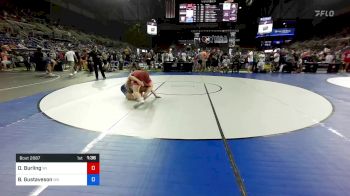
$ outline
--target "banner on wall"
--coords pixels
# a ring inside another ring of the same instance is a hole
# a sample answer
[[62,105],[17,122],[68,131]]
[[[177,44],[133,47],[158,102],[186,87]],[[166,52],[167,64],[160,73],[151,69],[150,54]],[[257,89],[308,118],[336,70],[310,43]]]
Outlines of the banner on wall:
[[265,34],[257,34],[256,38],[266,37],[270,37],[285,36],[294,36],[295,34],[295,28],[276,28],[278,29],[273,29],[271,33]]

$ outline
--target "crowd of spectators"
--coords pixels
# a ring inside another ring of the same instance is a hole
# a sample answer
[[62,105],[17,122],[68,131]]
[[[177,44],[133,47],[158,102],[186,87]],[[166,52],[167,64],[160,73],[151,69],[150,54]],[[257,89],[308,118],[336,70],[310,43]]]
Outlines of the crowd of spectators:
[[[31,10],[17,8],[8,6],[9,10],[0,10],[0,35],[1,57],[0,70],[11,70],[15,67],[24,66],[30,71],[33,67],[38,71],[43,71],[47,70],[49,75],[52,75],[52,70],[62,70],[69,67],[65,55],[67,51],[73,51],[77,57],[76,62],[79,66],[79,69],[84,69],[89,70],[88,61],[85,54],[89,52],[96,47],[101,53],[101,59],[105,67],[111,70],[115,68],[109,65],[114,65],[117,60],[122,58],[122,52],[126,57],[126,49],[131,51],[132,46],[125,43],[94,35],[82,32],[75,29],[58,25],[53,21],[48,21],[44,13],[36,12],[31,12]],[[50,64],[54,59],[55,65]]]
[[[228,70],[237,71],[244,69],[249,73],[256,72],[292,72],[297,73],[305,71],[307,64],[315,64],[327,66],[331,64],[337,65],[342,72],[348,71],[350,48],[348,42],[344,42],[341,46],[335,49],[325,45],[320,50],[310,49],[280,48],[268,50],[260,51],[252,49],[248,50],[236,50],[224,51],[220,48],[184,49],[173,48],[163,52],[150,50],[149,51],[137,49],[133,49],[129,47],[121,48],[108,48],[101,45],[90,44],[86,45],[79,44],[78,46],[72,45],[64,46],[64,50],[55,48],[47,49],[40,47],[34,50],[28,50],[10,49],[8,45],[3,45],[1,49],[1,68],[6,69],[23,65],[29,70],[33,67],[38,71],[45,71],[51,59],[57,61],[51,70],[61,71],[70,67],[65,55],[69,51],[74,52],[76,57],[75,61],[78,66],[76,71],[83,70],[93,72],[94,68],[94,62],[90,59],[88,54],[96,47],[99,52],[101,61],[101,65],[105,71],[115,71],[129,65],[136,63],[146,68],[151,69],[161,68],[164,63],[173,63],[186,62],[193,63],[193,71],[197,71],[228,72]],[[42,55],[36,56],[39,50]]]
[[343,42],[336,47],[333,48],[328,45],[324,44],[317,49],[305,48],[292,48],[291,46],[284,48],[278,48],[267,50],[240,49],[225,51],[219,48],[205,48],[193,50],[192,49],[182,50],[171,49],[161,54],[160,62],[192,62],[194,65],[194,71],[211,71],[215,72],[219,71],[226,72],[230,69],[237,72],[241,69],[245,69],[248,73],[257,72],[263,73],[270,72],[288,72],[299,73],[303,71],[308,71],[308,65],[315,65],[327,68],[331,65],[337,67],[341,72],[349,71],[350,55],[349,57],[350,51],[349,39]]

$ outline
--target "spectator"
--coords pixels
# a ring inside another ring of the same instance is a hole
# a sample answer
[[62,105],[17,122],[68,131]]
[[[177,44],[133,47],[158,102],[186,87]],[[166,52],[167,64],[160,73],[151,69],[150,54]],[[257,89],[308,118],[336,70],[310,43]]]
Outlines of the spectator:
[[119,70],[123,70],[124,61],[122,53],[120,53],[118,54],[119,68],[118,66]]
[[346,47],[348,48],[345,48],[342,56],[343,62],[344,63],[343,70],[341,71],[346,72],[347,72],[349,68],[350,60],[350,47]]
[[163,63],[168,62],[169,62],[169,57],[168,53],[164,52],[162,55],[162,61]]
[[241,57],[240,52],[236,51],[238,52],[234,52],[236,53],[232,55],[232,60],[233,66],[232,64],[233,68],[232,66],[233,70],[235,70],[238,74],[241,67]]
[[141,68],[140,69],[139,64],[138,66],[136,62],[133,62],[130,67],[130,71],[131,73],[135,71],[136,70],[140,70]]
[[273,58],[272,71],[274,71],[278,69],[279,69],[280,63],[280,50],[278,49],[276,49],[274,53]]
[[128,46],[127,48],[125,48],[123,52],[124,60],[125,65],[129,64],[131,60],[131,50]]
[[185,51],[184,50],[181,54],[181,59],[183,62],[187,62],[187,55]]
[[88,58],[88,54],[86,49],[83,49],[80,59],[79,63],[80,62],[83,69],[83,70],[87,71],[88,69],[88,61],[87,63]]
[[41,48],[39,47],[38,47],[36,52],[33,55],[33,61],[35,64],[35,70],[38,71],[44,71],[46,70],[44,60],[44,55]]
[[69,66],[71,71],[70,76],[73,76],[77,74],[77,67],[75,62],[77,62],[77,56],[76,56],[74,51],[72,50],[70,50],[65,53],[65,59],[68,65]]
[[249,51],[248,54],[247,58],[248,64],[247,70],[249,74],[250,71],[251,73],[254,65],[254,53],[253,51]]
[[48,60],[47,63],[47,72],[48,76],[56,76],[53,73],[54,68],[56,65],[57,63],[57,59],[56,61],[57,57],[56,52],[53,50],[51,50],[49,54]]
[[149,71],[150,70],[152,66],[151,65],[152,56],[151,52],[147,52],[145,56],[146,58],[146,63],[148,67]]
[[262,72],[264,70],[265,66],[265,56],[264,52],[260,52],[259,56],[258,54],[258,60],[259,58],[257,66],[259,72]]
[[168,54],[168,61],[172,61],[170,62],[174,61],[174,57],[172,51],[172,50],[170,47]]
[[227,54],[224,54],[223,57],[222,63],[222,67],[223,73],[228,73],[229,66],[230,64],[230,60]]
[[12,64],[12,62],[11,62],[9,57],[8,50],[9,48],[7,46],[3,46],[2,48],[1,46],[1,63],[0,70],[5,70],[9,67],[8,66]]
[[199,64],[201,64],[200,70],[198,71],[204,71],[206,67],[207,61],[209,56],[206,50],[202,50],[204,51],[200,52],[199,57]]
[[23,56],[23,62],[28,72],[29,71],[31,70],[30,56],[29,52],[24,52],[22,58]]
[[335,63],[335,58],[333,54],[331,54],[330,50],[326,55],[325,59],[325,63],[329,64],[334,63]]
[[113,51],[111,55],[109,57],[110,62],[112,69],[112,71],[115,71],[115,67],[117,66],[118,59],[117,55],[115,51]]

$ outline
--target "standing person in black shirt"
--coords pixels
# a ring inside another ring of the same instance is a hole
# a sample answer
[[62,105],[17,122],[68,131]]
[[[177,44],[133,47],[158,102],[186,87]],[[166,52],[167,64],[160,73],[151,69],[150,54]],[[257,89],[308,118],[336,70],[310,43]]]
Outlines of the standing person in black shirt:
[[45,69],[46,69],[43,61],[44,59],[44,55],[41,48],[39,47],[38,47],[36,52],[34,53],[33,57],[33,61],[36,65],[35,70],[38,71],[45,71]]
[[[98,80],[98,69],[99,68],[100,71],[103,77],[103,79],[106,79],[102,65],[102,54],[98,49],[96,45],[93,50],[89,53],[89,57],[91,57],[93,61],[94,70],[95,72],[96,80]],[[97,69],[97,65],[98,67]]]

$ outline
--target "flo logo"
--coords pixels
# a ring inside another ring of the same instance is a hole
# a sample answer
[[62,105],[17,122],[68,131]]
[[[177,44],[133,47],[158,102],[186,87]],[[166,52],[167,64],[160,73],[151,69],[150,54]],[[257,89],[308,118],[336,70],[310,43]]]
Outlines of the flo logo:
[[315,10],[315,17],[333,17],[335,13],[334,10]]

